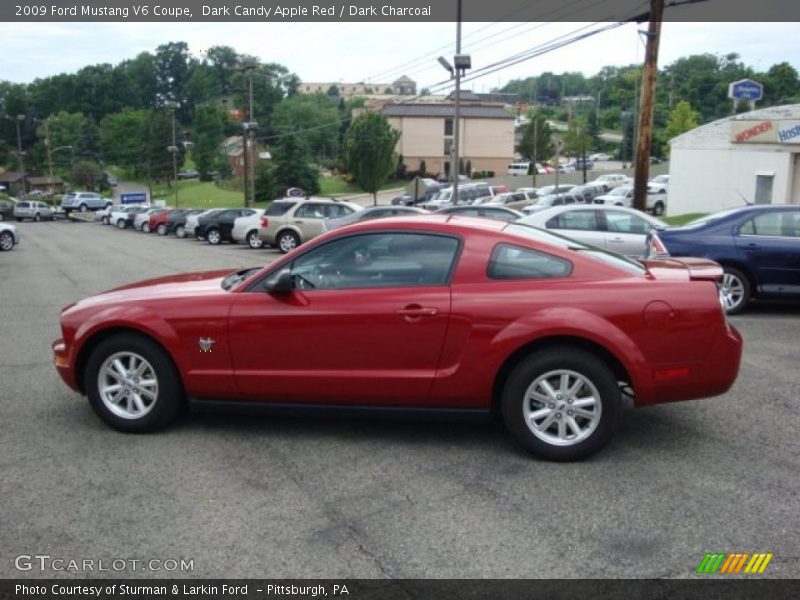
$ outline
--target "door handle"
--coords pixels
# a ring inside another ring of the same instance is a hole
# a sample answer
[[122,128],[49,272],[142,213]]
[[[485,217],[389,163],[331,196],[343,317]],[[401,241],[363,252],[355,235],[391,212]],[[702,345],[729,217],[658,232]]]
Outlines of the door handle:
[[304,224],[304,221],[300,220],[294,220],[293,223],[296,224]]
[[433,307],[424,307],[417,305],[410,305],[396,311],[396,314],[407,319],[418,319],[424,317],[435,317],[438,313],[438,309]]

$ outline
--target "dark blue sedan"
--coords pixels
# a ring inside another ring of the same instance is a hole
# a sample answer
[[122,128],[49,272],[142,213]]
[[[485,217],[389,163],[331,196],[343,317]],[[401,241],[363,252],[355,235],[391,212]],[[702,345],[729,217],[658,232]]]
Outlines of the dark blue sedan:
[[695,256],[713,259],[723,266],[722,296],[728,315],[742,311],[752,299],[789,299],[800,300],[800,205],[784,205],[757,205],[726,210],[694,221],[684,226],[659,231],[657,235],[669,254],[675,256]]

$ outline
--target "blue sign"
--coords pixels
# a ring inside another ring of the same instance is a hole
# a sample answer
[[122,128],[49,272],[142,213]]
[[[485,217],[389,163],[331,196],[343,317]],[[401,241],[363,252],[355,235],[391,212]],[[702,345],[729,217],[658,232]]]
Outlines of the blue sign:
[[729,91],[728,96],[732,99],[739,100],[758,101],[762,99],[763,95],[763,85],[755,81],[748,79],[745,79],[733,82],[729,86]]
[[305,196],[304,195],[304,191],[300,188],[296,187],[292,187],[287,190],[286,195],[288,197],[292,197],[297,198]]
[[147,203],[147,192],[135,192],[133,193],[126,193],[120,194],[120,204],[130,204]]

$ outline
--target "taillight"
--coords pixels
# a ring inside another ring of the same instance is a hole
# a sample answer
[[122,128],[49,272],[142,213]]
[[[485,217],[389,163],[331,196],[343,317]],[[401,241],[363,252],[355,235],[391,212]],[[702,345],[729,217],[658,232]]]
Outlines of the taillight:
[[669,256],[668,250],[655,231],[652,231],[648,234],[646,250],[646,255],[648,258]]
[[262,216],[261,219],[261,227],[265,227],[264,228],[268,227],[269,221],[268,217],[264,216]]

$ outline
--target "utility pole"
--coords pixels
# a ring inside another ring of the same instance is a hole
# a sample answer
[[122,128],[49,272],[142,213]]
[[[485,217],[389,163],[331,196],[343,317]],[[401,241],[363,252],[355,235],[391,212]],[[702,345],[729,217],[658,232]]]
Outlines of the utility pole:
[[538,118],[533,117],[534,133],[533,162],[532,169],[532,187],[536,188],[537,164],[538,136]]
[[177,152],[178,150],[176,136],[176,111],[178,103],[173,101],[170,105],[172,109],[172,146],[168,149],[172,152],[173,164],[173,180],[175,191],[175,208],[179,207],[177,167]]
[[256,69],[257,65],[253,63],[249,63],[240,65],[237,70],[248,73],[248,95],[249,101],[246,119],[242,124],[243,162],[243,172],[244,180],[243,184],[244,192],[244,203],[245,207],[249,207],[253,206],[254,200],[254,179],[252,171],[253,156],[251,154],[251,131],[254,127],[256,123],[252,120],[253,110],[253,102],[252,71]]
[[650,10],[645,59],[642,79],[641,98],[639,114],[635,157],[634,190],[633,207],[642,211],[646,211],[646,194],[651,152],[655,89],[657,76],[657,67],[661,28],[664,5],[664,0],[650,0]]
[[[460,172],[458,168],[460,136],[460,87],[461,71],[456,63],[455,68],[455,89],[453,142],[454,144],[453,159],[451,167],[451,173],[455,172],[453,179],[453,189],[451,198],[454,204],[459,204],[459,198],[458,194],[459,186],[459,178]],[[461,55],[461,30],[462,8],[462,0],[457,0],[457,24],[456,47],[456,56]]]
[[255,124],[253,117],[253,80],[252,71],[252,67],[249,71],[249,106],[248,117],[247,140],[248,144],[247,153],[250,153],[248,164],[249,170],[249,183],[250,187],[249,196],[250,203],[246,206],[251,207],[255,205],[255,189],[254,166],[256,159],[256,155],[252,152],[254,144],[252,138],[252,131]]
[[24,161],[24,155],[22,149],[21,139],[20,122],[25,119],[25,114],[18,114],[15,121],[16,127],[17,138],[18,146],[18,157],[20,168],[22,175],[22,181],[23,191],[26,191],[26,187],[25,182],[26,182]]
[[53,185],[53,175],[52,156],[50,135],[49,128],[49,118],[44,120],[45,132],[46,136],[45,143],[47,150],[48,167],[49,175],[49,190],[52,197],[52,195],[54,190]]

